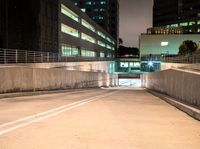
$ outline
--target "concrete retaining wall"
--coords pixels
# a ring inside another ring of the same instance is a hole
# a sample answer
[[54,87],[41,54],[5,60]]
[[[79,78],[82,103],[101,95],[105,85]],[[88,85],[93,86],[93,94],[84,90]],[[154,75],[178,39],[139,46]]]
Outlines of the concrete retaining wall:
[[167,70],[166,70],[159,72],[151,73],[142,75],[142,86],[146,88],[160,92],[166,94],[175,98],[183,102],[185,102],[191,104],[200,108],[200,73],[191,72],[187,72],[183,70],[171,69]]
[[177,63],[161,63],[161,70],[171,69],[183,67],[190,67],[193,65],[191,64]]
[[36,63],[18,64],[14,64],[0,65],[0,68],[5,67],[14,67],[12,66],[19,67],[23,67],[40,68],[59,68],[67,70],[79,71],[96,72],[106,72],[108,73],[113,71],[114,69],[114,62],[110,61],[94,61],[90,62],[65,62],[47,63]]
[[46,69],[40,68],[18,67],[6,67],[4,68],[0,68],[0,93],[12,92],[25,91],[46,90],[60,89],[75,88],[97,87],[106,86],[113,86],[117,85],[118,81],[118,79],[117,75],[107,73],[99,72],[90,72],[72,71],[60,69]]

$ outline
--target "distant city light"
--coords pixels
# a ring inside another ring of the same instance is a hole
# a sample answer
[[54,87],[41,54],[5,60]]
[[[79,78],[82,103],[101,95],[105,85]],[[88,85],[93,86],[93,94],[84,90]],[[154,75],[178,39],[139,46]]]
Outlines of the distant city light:
[[153,66],[153,62],[151,61],[149,61],[148,64],[148,66],[152,67]]
[[161,42],[161,46],[168,46],[169,44],[169,42]]

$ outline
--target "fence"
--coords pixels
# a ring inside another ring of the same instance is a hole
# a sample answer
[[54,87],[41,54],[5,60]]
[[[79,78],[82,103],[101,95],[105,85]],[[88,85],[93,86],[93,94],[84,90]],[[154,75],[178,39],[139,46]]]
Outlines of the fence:
[[149,55],[143,56],[141,57],[141,61],[157,61],[169,63],[184,63],[191,64],[200,63],[200,55],[195,54],[195,55],[182,56],[174,55]]
[[114,59],[112,58],[108,58],[90,57],[82,57],[78,56],[70,57],[61,57],[59,53],[45,52],[36,51],[32,51],[13,49],[0,49],[0,64],[18,63],[37,63],[54,62],[70,62],[87,61],[111,61]]

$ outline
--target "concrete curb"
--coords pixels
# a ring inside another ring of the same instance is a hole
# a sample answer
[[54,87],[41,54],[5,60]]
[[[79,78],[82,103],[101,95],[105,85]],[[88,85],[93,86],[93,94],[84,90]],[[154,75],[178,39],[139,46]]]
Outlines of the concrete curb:
[[27,92],[10,93],[0,94],[0,101],[1,99],[10,98],[18,97],[29,96],[33,96],[40,95],[49,94],[64,93],[72,93],[78,91],[80,91],[93,90],[98,88],[83,88],[81,89],[73,89],[59,90],[55,90],[43,91]]
[[191,106],[178,101],[178,100],[175,99],[171,97],[161,93],[155,91],[149,90],[147,88],[147,91],[155,96],[160,98],[161,99],[174,106],[180,110],[184,112],[195,119],[200,121],[200,110],[196,108]]

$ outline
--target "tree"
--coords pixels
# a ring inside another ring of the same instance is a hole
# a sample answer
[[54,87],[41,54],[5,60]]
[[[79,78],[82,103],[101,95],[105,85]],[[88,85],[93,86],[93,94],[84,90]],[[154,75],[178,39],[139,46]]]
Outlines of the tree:
[[187,47],[185,44],[186,43],[182,43],[179,48],[179,52],[178,55],[182,56],[186,55]]
[[119,45],[118,54],[117,53],[118,57],[124,57],[128,58],[135,57],[139,57],[140,53],[138,48],[134,47],[130,47],[120,46]]
[[197,50],[197,44],[191,40],[187,40],[185,41],[180,45],[179,49],[179,53],[177,54],[181,55],[185,55],[183,56],[187,55],[188,56],[194,54]]
[[200,54],[200,41],[199,43],[198,41],[197,46],[196,54]]
[[119,45],[123,45],[123,39],[121,38],[119,38]]

